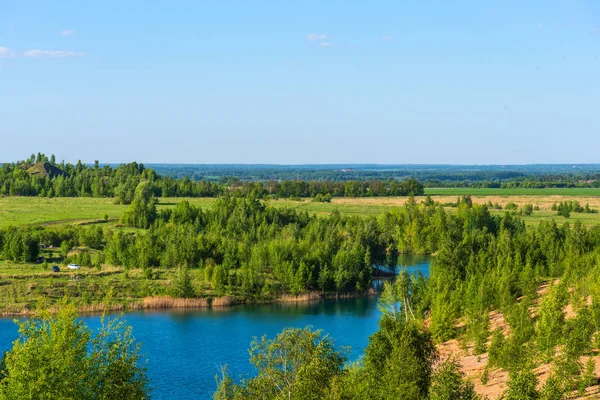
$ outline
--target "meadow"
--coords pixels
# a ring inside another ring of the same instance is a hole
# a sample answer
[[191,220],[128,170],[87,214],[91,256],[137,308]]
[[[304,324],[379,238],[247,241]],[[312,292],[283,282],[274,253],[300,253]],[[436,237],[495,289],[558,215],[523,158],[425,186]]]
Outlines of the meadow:
[[571,197],[576,196],[581,197],[600,196],[600,188],[505,188],[425,188],[425,194],[432,196],[460,196],[464,195],[481,196],[521,196],[525,195],[532,196],[566,196]]
[[[112,198],[96,198],[88,197],[64,198],[15,197],[0,197],[0,227],[30,225],[75,224],[85,224],[108,219],[108,225],[114,225],[128,206],[116,205]],[[587,204],[594,209],[600,210],[600,189],[507,189],[503,192],[499,189],[470,189],[461,193],[465,189],[429,189],[436,193],[448,193],[444,195],[430,195],[433,200],[442,204],[448,204],[456,202],[458,196],[471,194],[473,202],[480,204],[496,203],[504,207],[509,203],[513,203],[520,207],[528,203],[539,208],[531,216],[523,217],[528,224],[534,224],[544,219],[554,218],[558,223],[580,221],[587,225],[600,224],[600,214],[584,214],[572,213],[568,220],[555,214],[551,209],[552,205],[561,201],[576,200],[583,206]],[[407,201],[408,197],[380,197],[346,198],[335,198],[329,203],[314,202],[310,199],[293,200],[289,199],[268,200],[269,204],[278,207],[287,207],[319,215],[327,215],[337,209],[342,215],[365,216],[378,216],[392,207],[401,206]],[[215,198],[159,198],[158,209],[173,207],[180,201],[187,200],[193,205],[209,208],[214,202]],[[415,197],[416,202],[424,201],[426,197]],[[493,210],[494,213],[502,213],[504,210]],[[445,208],[452,212],[452,207]]]
[[[105,265],[100,268],[86,267],[76,270],[67,270],[65,260],[58,249],[43,249],[40,255],[45,257],[47,264],[0,261],[0,316],[26,314],[40,305],[38,303],[42,298],[46,306],[52,306],[67,296],[82,312],[97,312],[105,307],[110,310],[120,310],[139,307],[148,296],[164,296],[170,294],[171,283],[176,277],[176,270],[160,270],[154,279],[150,280],[145,277],[141,269]],[[215,295],[208,285],[197,285],[198,294]],[[189,272],[195,281],[202,282],[197,269]],[[60,272],[53,272],[51,266],[59,266]],[[95,251],[91,249],[92,257],[95,258]]]

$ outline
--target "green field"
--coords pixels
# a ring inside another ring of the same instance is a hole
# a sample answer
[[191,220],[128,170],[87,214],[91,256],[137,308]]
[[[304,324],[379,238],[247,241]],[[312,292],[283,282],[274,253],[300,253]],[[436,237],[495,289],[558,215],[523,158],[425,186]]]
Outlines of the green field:
[[[28,225],[43,225],[67,223],[80,223],[103,219],[106,214],[110,220],[118,219],[128,206],[114,205],[112,199],[94,198],[56,198],[20,197],[5,197],[0,199],[0,227]],[[278,207],[288,207],[304,211],[313,214],[328,214],[337,208],[341,213],[348,215],[378,215],[390,206],[379,205],[316,203],[307,198],[300,201],[286,200],[279,200],[269,201],[271,205]],[[160,198],[158,209],[172,207],[178,202],[185,200],[196,206],[209,207],[214,203],[215,198]]]
[[[76,224],[99,220],[103,220],[106,214],[113,224],[128,207],[113,204],[113,200],[106,198],[49,198],[27,197],[1,197],[0,202],[0,227],[30,225]],[[383,198],[344,198],[334,199],[332,203],[321,203],[313,202],[309,199],[295,200],[282,199],[269,201],[270,205],[277,207],[287,207],[317,215],[326,215],[337,209],[342,215],[365,216],[377,216],[393,207],[404,203],[406,198]],[[497,194],[498,189],[478,189],[476,202],[483,203],[488,201],[505,203],[509,202],[537,204],[541,204],[541,211],[537,211],[531,216],[524,218],[529,225],[544,219],[554,218],[559,222],[566,222],[566,219],[549,210],[552,201],[547,196],[558,196],[553,188],[546,196],[529,194],[524,191],[522,195],[506,193],[506,198]],[[196,206],[209,207],[214,203],[215,198],[160,198],[158,209],[172,207],[178,202],[185,200]],[[580,221],[587,225],[600,224],[600,214],[571,214],[570,222]],[[583,204],[589,201],[593,191],[600,191],[595,189],[572,189],[577,192],[568,192],[567,188],[559,191],[564,196],[569,193],[577,200],[579,191],[584,191],[586,197],[582,197]],[[447,193],[443,196],[433,196],[434,200],[444,203],[463,189],[448,189],[452,193]],[[600,197],[597,204],[589,203],[596,208],[600,208]],[[486,193],[495,190],[494,195]],[[443,192],[447,189],[436,189]],[[497,213],[505,211],[493,211]]]
[[[95,304],[102,303],[112,289],[112,304],[129,305],[141,300],[146,296],[168,294],[171,282],[174,277],[174,271],[162,271],[160,278],[151,280],[146,279],[139,269],[126,270],[125,268],[104,266],[101,271],[91,268],[84,267],[76,271],[69,270],[59,263],[61,270],[57,274],[48,269],[43,269],[40,265],[25,263],[10,263],[3,260],[0,264],[0,316],[15,313],[20,313],[35,306],[37,301],[43,298],[49,304],[54,304],[67,297],[82,310]],[[196,277],[197,271],[193,271],[192,275],[199,281]],[[207,288],[206,294],[211,294]],[[76,275],[77,279],[72,278]]]
[[[558,215],[554,212],[540,211],[536,211],[530,216],[522,217],[527,225],[537,225],[543,220],[547,220],[554,219],[559,224],[563,224],[567,222],[573,224],[578,221],[585,225],[590,226],[600,224],[600,214],[571,213],[571,215],[568,219]],[[496,214],[501,214],[506,211],[491,211]]]
[[354,204],[342,203],[323,203],[313,202],[309,199],[304,199],[300,201],[283,199],[281,200],[271,201],[270,204],[277,207],[287,207],[295,209],[299,211],[305,211],[310,214],[325,215],[329,214],[336,209],[343,215],[366,216],[376,216],[381,214],[385,211],[390,209],[391,205],[377,204],[366,204],[358,202]]
[[[41,225],[63,223],[75,223],[103,219],[105,215],[110,219],[118,219],[128,207],[121,205],[115,205],[112,198],[51,198],[29,197],[0,197],[0,227],[28,225]],[[211,198],[195,198],[187,200],[197,205],[210,206],[215,200]],[[159,207],[171,207],[182,199],[161,198]]]
[[127,206],[114,205],[112,199],[86,198],[50,198],[28,197],[2,197],[0,200],[0,227],[12,225],[15,226],[34,224],[61,223],[76,222],[84,220],[101,219],[106,215],[110,218],[119,218]]

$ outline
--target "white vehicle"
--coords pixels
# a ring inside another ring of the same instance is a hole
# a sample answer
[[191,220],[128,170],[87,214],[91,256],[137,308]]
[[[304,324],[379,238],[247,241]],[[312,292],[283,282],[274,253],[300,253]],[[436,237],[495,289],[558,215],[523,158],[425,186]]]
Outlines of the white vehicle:
[[69,269],[80,269],[81,267],[80,265],[76,264],[70,264],[66,267]]

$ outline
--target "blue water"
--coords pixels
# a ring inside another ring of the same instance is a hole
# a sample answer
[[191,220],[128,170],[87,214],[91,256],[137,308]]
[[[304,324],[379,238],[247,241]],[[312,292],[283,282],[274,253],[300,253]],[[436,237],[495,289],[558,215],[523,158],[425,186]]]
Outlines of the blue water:
[[404,255],[399,257],[398,264],[395,269],[396,274],[405,269],[412,274],[416,274],[420,273],[424,276],[429,276],[430,265],[431,261],[431,256],[420,256]]
[[[380,316],[375,296],[347,299],[329,299],[313,303],[250,305],[208,310],[150,312],[146,311],[128,313],[123,317],[132,326],[134,337],[143,344],[142,352],[148,360],[147,367],[155,399],[210,399],[216,387],[215,378],[222,366],[227,365],[230,373],[236,381],[240,374],[253,374],[249,360],[248,348],[253,337],[265,335],[272,337],[286,327],[304,327],[309,325],[331,335],[338,346],[351,346],[350,360],[356,360],[361,356],[371,334],[376,331]],[[17,336],[17,328],[11,319],[0,319],[0,351],[8,350]],[[93,329],[99,328],[100,316],[83,316],[83,320]],[[409,266],[411,272],[419,271],[428,275],[428,263]]]

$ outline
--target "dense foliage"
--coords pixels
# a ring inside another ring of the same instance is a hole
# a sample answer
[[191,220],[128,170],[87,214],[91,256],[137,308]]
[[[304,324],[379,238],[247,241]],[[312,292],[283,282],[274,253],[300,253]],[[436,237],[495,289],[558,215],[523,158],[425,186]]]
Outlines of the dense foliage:
[[218,183],[207,180],[193,180],[188,176],[175,179],[169,175],[161,176],[153,170],[135,162],[114,167],[107,165],[100,166],[97,160],[92,166],[79,162],[74,165],[62,162],[58,164],[53,156],[49,159],[45,155],[38,153],[27,160],[15,163],[2,164],[0,168],[0,195],[24,196],[59,197],[114,197],[119,204],[130,204],[133,200],[137,186],[143,182],[148,185],[148,190],[156,197],[215,197],[228,192],[252,193],[260,197],[314,197],[319,195],[355,197],[420,195],[424,193],[423,185],[411,178],[376,180],[351,180],[342,182],[331,180],[310,181],[296,180],[273,180],[257,182],[246,182],[238,180]]
[[74,307],[63,304],[55,317],[44,311],[38,318],[19,322],[19,338],[13,343],[13,348],[4,355],[0,368],[0,400],[48,399],[78,399],[85,400],[108,399],[148,399],[150,392],[145,368],[139,365],[139,347],[134,343],[130,328],[118,320],[103,319],[103,324],[96,336],[79,320]]
[[149,168],[137,162],[118,165],[100,165],[97,161],[92,165],[57,162],[55,158],[39,153],[24,161],[0,164],[0,195],[55,197],[114,197],[119,204],[128,204],[132,201],[136,187],[141,181],[148,181],[150,189],[155,197],[215,197],[231,191],[283,198],[309,197],[321,200],[331,196],[364,197],[422,195],[425,187],[459,187],[482,188],[573,188],[600,187],[600,165],[584,165],[579,167],[546,165],[532,166],[463,166],[405,165],[393,166],[363,165],[348,167],[341,165],[280,166],[225,165],[179,165],[155,164]]
[[226,373],[214,398],[221,399],[295,399],[318,400],[323,399],[327,392],[328,386],[333,379],[341,375],[343,363],[346,359],[344,353],[336,350],[330,337],[326,335],[322,336],[320,331],[313,331],[307,329],[286,329],[279,334],[276,339],[271,340],[265,337],[253,340],[250,350],[250,361],[258,371],[258,376],[248,379],[240,385],[235,385]]
[[[345,217],[336,212],[323,218],[284,208],[274,208],[253,193],[222,196],[207,211],[183,201],[173,208],[157,211],[150,183],[143,182],[134,190],[133,201],[122,222],[131,229],[104,229],[99,225],[0,229],[1,258],[17,261],[34,260],[41,244],[57,246],[68,257],[78,257],[84,265],[95,263],[142,269],[148,282],[156,279],[164,269],[177,271],[172,294],[182,297],[203,296],[202,288],[208,284],[213,294],[234,294],[249,299],[315,290],[340,292],[368,290],[374,265],[394,266],[400,254],[433,254],[430,279],[402,274],[393,285],[386,286],[381,296],[382,317],[379,331],[372,336],[361,364],[341,368],[345,355],[332,348],[328,338],[309,332],[286,331],[275,342],[264,339],[253,346],[253,361],[265,374],[236,384],[225,374],[219,394],[223,398],[300,398],[315,390],[311,379],[327,382],[316,393],[322,398],[348,399],[369,398],[375,399],[396,398],[402,393],[410,393],[409,398],[471,398],[473,392],[450,363],[437,370],[433,369],[438,356],[432,343],[458,338],[476,354],[488,352],[487,372],[497,367],[509,371],[510,381],[505,398],[560,398],[566,393],[581,391],[594,382],[593,361],[587,361],[600,340],[600,227],[585,228],[581,223],[558,225],[551,219],[529,229],[515,212],[493,215],[487,205],[476,205],[467,197],[459,199],[452,213],[430,200],[417,204],[412,197],[404,206],[387,211],[378,218]],[[294,344],[305,343],[307,352],[282,379],[291,387],[273,383],[273,374],[281,372],[281,365],[287,365],[280,353],[294,354]],[[530,370],[541,363],[551,363],[551,377],[542,387]],[[490,331],[489,311],[501,313],[510,329]],[[95,257],[86,259],[81,247],[95,250]],[[450,395],[444,388],[454,388]],[[569,304],[570,316],[564,311]]]
[[[496,368],[508,370],[510,379],[505,399],[561,398],[574,391],[582,392],[588,386],[596,383],[593,359],[589,358],[600,339],[600,261],[600,226],[587,229],[580,224],[558,226],[554,221],[541,222],[537,228],[527,230],[521,218],[509,212],[500,217],[491,215],[486,206],[477,206],[465,199],[459,205],[455,214],[449,216],[439,206],[409,203],[405,207],[385,214],[377,222],[380,237],[385,247],[393,245],[398,252],[434,253],[430,280],[403,275],[383,291],[381,302],[384,312],[379,331],[372,336],[361,364],[348,369],[331,382],[331,398],[426,398],[430,395],[445,397],[440,387],[432,383],[432,366],[436,355],[430,343],[458,337],[478,355],[489,350],[489,361],[486,371]],[[511,331],[490,331],[488,312],[494,310],[502,313]],[[531,370],[542,363],[551,364],[551,374],[546,384],[541,386]],[[472,389],[460,383],[460,379],[445,377],[461,392],[472,395]],[[420,321],[428,320],[428,329],[424,329]],[[565,309],[569,304],[573,315],[567,315]],[[444,371],[449,374],[453,369],[449,364]],[[532,316],[530,307],[535,307],[537,311]]]

